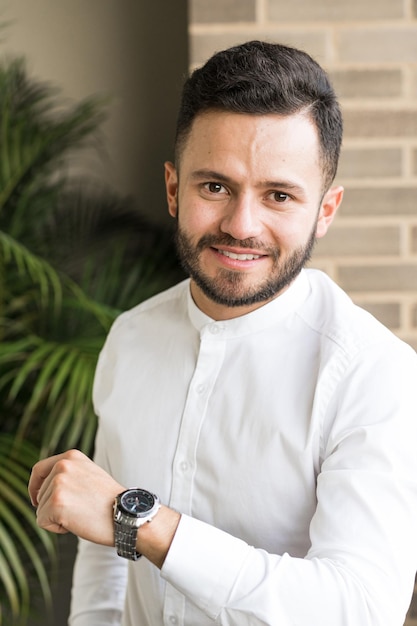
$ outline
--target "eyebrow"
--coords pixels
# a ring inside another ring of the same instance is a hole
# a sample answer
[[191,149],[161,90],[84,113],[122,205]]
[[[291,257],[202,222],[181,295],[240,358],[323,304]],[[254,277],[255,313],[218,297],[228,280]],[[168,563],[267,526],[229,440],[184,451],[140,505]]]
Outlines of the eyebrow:
[[190,177],[194,180],[208,179],[212,180],[216,180],[227,183],[231,183],[232,181],[230,178],[220,173],[213,170],[207,169],[200,169],[192,171]]
[[[200,169],[192,171],[190,176],[192,180],[201,180],[203,179],[217,181],[228,184],[235,182],[231,178],[217,171],[209,169]],[[265,180],[260,183],[259,187],[266,188],[277,188],[295,192],[301,194],[305,194],[305,189],[300,185],[291,181],[285,180],[274,181],[272,180]]]

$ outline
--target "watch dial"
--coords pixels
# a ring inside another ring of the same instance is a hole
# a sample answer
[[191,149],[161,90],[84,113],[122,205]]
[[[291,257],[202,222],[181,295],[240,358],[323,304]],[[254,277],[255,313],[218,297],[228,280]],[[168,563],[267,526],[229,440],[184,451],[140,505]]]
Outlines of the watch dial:
[[152,494],[146,491],[138,489],[133,490],[129,490],[121,496],[120,502],[125,511],[133,515],[138,516],[151,510],[155,503],[155,499]]

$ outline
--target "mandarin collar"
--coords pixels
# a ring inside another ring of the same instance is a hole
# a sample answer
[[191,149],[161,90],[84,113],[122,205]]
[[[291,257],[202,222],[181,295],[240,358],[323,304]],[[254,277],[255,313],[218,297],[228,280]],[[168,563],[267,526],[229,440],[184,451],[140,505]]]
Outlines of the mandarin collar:
[[215,321],[198,308],[191,296],[190,281],[188,281],[187,299],[188,313],[191,323],[201,335],[208,332],[212,335],[227,338],[240,336],[260,331],[275,324],[297,308],[308,296],[310,292],[310,286],[306,271],[303,269],[287,290],[270,302],[247,314],[229,320]]

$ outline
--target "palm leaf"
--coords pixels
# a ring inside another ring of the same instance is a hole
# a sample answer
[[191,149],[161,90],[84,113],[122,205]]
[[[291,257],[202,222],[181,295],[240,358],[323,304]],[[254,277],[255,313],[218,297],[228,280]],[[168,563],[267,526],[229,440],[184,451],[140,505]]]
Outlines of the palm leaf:
[[27,576],[28,569],[32,569],[37,578],[46,606],[51,605],[51,595],[46,568],[43,560],[33,543],[33,539],[37,537],[44,549],[45,557],[53,560],[55,555],[55,541],[51,536],[38,528],[33,510],[28,499],[27,486],[30,469],[37,459],[37,449],[27,442],[22,442],[17,446],[13,436],[0,433],[0,592],[6,611],[11,613],[12,619],[23,623],[28,614],[29,599],[31,591]]
[[[9,386],[8,401],[14,402],[21,391],[30,384],[32,388],[16,432],[20,440],[24,437],[31,422],[44,413],[46,419],[43,428],[43,454],[53,452],[60,442],[63,447],[75,447],[87,422],[92,420],[95,426],[96,421],[91,402],[93,378],[97,360],[102,341],[81,342],[77,345],[49,342],[37,337],[32,337],[25,341],[5,342],[0,346],[0,389]],[[12,364],[14,359],[16,363],[11,370],[2,371],[2,363]]]
[[52,295],[55,306],[59,306],[62,299],[62,285],[58,274],[47,261],[38,257],[29,250],[23,245],[4,232],[0,230],[0,250],[3,262],[7,269],[8,264],[13,263],[16,265],[18,273],[22,276],[26,276],[33,282],[39,286],[41,299],[45,305]]
[[17,586],[11,570],[6,559],[0,551],[0,580],[5,590],[13,618],[15,618],[19,615],[21,603]]

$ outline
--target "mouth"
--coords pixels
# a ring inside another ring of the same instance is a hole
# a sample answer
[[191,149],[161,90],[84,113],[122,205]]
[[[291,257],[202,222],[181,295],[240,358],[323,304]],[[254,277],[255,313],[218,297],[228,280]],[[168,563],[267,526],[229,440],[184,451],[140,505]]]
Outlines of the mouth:
[[217,252],[222,255],[231,259],[241,261],[250,261],[259,259],[260,257],[264,255],[259,255],[251,253],[235,253],[230,251],[224,250],[216,249]]

